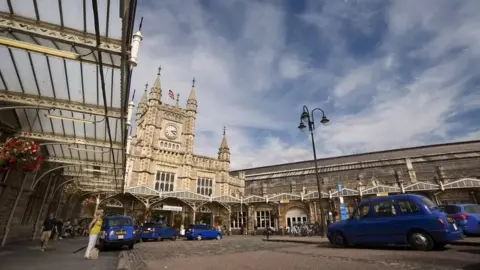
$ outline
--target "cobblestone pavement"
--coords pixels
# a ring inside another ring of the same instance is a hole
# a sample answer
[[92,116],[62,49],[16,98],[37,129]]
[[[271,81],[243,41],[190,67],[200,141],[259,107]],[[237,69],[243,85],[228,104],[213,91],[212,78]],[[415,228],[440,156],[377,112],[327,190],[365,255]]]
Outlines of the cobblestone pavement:
[[402,248],[362,249],[357,248],[341,249],[331,248],[327,244],[319,245],[292,243],[264,242],[261,237],[243,236],[231,236],[219,241],[180,241],[148,242],[137,245],[133,251],[128,251],[128,256],[132,269],[137,270],[177,269],[216,270],[237,270],[252,269],[267,270],[296,269],[300,270],[309,269],[370,269],[375,270],[394,269],[453,269],[476,270],[480,269],[480,247],[472,247],[451,246],[444,251],[422,252]]
[[102,252],[98,260],[83,260],[84,250],[77,251],[87,245],[88,239],[83,237],[75,239],[65,239],[49,243],[52,244],[43,252],[39,251],[39,246],[34,243],[28,243],[21,245],[8,245],[0,249],[0,270],[60,270],[109,270],[116,269],[118,256],[119,251],[112,251]]

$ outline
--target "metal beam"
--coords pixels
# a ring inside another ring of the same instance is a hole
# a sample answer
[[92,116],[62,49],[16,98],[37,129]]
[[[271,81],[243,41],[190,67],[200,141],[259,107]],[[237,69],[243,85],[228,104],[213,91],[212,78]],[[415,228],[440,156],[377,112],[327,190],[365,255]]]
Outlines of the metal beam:
[[96,187],[92,187],[88,186],[90,187],[82,187],[80,188],[84,191],[91,192],[116,192],[117,190],[111,188],[103,187],[102,188]]
[[[91,139],[85,139],[66,136],[61,136],[53,134],[43,133],[18,132],[19,133],[14,136],[38,140],[56,142],[71,144],[75,144],[86,145],[101,147],[106,148],[110,148],[110,143],[106,141],[102,141]],[[112,146],[113,149],[122,149],[121,143],[113,143]]]
[[[83,58],[83,56],[78,53],[60,50],[40,45],[30,43],[8,38],[0,37],[0,45],[4,46],[18,49],[45,55],[52,56],[75,61],[80,61],[96,65],[99,63],[95,60],[91,60]],[[120,68],[120,66],[107,63],[103,63],[103,65],[108,67],[115,68]]]
[[102,37],[100,46],[97,49],[95,35],[69,28],[61,27],[57,25],[41,21],[37,21],[23,17],[9,14],[10,13],[0,12],[0,27],[11,31],[30,35],[46,39],[73,45],[86,48],[93,50],[99,50],[103,52],[117,55],[121,55],[122,43],[120,40]]
[[[66,100],[50,98],[48,97],[24,94],[16,92],[8,91],[0,88],[0,101],[21,105],[36,106],[39,108],[50,109],[56,109],[88,114],[101,116],[105,116],[105,111],[102,106],[99,106],[91,104],[83,104],[79,102],[74,102]],[[107,116],[114,118],[121,118],[121,111],[117,108],[108,108],[108,112]]]
[[[96,166],[106,168],[114,168],[114,164],[112,163],[106,163],[91,161],[72,159],[58,157],[54,157],[48,156],[50,157],[45,157],[44,161],[46,162],[55,163],[69,164],[83,166]],[[121,169],[120,164],[116,164],[118,169]]]
[[[98,176],[91,174],[83,173],[69,172],[65,172],[61,174],[64,176],[73,177],[85,178],[92,179],[96,179],[96,178],[100,179],[104,179],[115,180],[115,177],[107,176],[106,174]],[[121,177],[117,177],[117,181],[118,180],[124,179]],[[113,182],[112,184],[114,184]],[[113,175],[113,172],[112,173]]]

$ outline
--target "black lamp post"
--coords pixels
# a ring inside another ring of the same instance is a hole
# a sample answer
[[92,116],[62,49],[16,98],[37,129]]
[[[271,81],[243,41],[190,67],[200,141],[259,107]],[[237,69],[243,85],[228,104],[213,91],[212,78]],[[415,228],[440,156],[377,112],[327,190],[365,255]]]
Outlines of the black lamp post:
[[300,118],[300,125],[297,127],[303,132],[307,127],[310,132],[313,151],[315,168],[315,172],[317,184],[318,196],[319,208],[320,206],[321,219],[320,223],[321,225],[323,234],[322,237],[325,237],[326,233],[326,227],[324,223],[325,213],[324,209],[322,205],[321,194],[321,184],[319,176],[317,160],[315,143],[314,136],[315,127],[314,112],[319,110],[322,114],[322,118],[320,122],[324,125],[328,124],[330,122],[325,115],[324,111],[319,108],[315,108],[310,113],[308,107],[304,105],[303,107],[303,111]]

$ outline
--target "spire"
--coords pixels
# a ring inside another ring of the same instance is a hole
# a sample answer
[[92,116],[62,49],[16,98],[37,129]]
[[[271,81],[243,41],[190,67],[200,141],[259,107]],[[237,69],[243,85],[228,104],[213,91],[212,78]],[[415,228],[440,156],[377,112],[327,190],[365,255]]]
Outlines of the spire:
[[149,101],[152,100],[154,100],[158,102],[159,104],[161,101],[162,92],[161,89],[161,84],[160,80],[162,67],[160,66],[159,65],[157,76],[151,89],[149,97]]
[[137,115],[139,114],[143,114],[144,111],[147,105],[147,95],[148,83],[145,84],[145,89],[140,101],[139,102],[137,110]]
[[178,93],[177,92],[176,106],[177,108],[181,107],[179,105],[179,98],[180,94]]
[[226,128],[224,125],[223,132],[223,138],[220,146],[220,150],[227,150],[228,152],[229,148],[227,143],[226,134]]
[[192,81],[192,86],[191,91],[188,98],[190,101],[190,99],[192,100],[196,100],[195,85],[195,83],[196,81],[194,77]]
[[195,83],[196,81],[194,77],[192,81],[192,86],[191,91],[187,100],[187,110],[196,112],[197,110],[197,103],[195,89]]
[[227,143],[226,134],[226,128],[224,125],[223,132],[223,136],[220,147],[219,148],[218,155],[218,159],[225,163],[223,163],[226,167],[223,168],[223,169],[228,171],[229,170],[229,166],[227,165],[226,164],[230,162],[230,151]]

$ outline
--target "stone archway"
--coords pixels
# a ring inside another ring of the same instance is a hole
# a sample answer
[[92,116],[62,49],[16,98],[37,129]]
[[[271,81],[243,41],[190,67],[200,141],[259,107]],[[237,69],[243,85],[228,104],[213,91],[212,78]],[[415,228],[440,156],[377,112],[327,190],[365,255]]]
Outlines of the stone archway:
[[193,210],[192,207],[182,200],[174,197],[168,197],[161,200],[150,206],[149,211],[151,217],[147,217],[147,221],[155,222],[162,221],[167,222],[171,226],[175,228],[180,228],[181,225],[189,222],[189,213]]
[[211,220],[209,224],[217,228],[222,228],[226,231],[226,228],[230,226],[230,218],[231,210],[230,206],[214,201],[212,201],[205,205],[207,207],[211,210]]
[[304,224],[308,222],[308,215],[307,211],[303,208],[299,207],[291,207],[286,211],[285,216],[285,224],[282,224],[286,227],[291,227],[294,225]]
[[124,205],[119,199],[112,197],[105,199],[101,201],[100,206],[104,211],[105,216],[106,215],[124,215],[125,213]]

